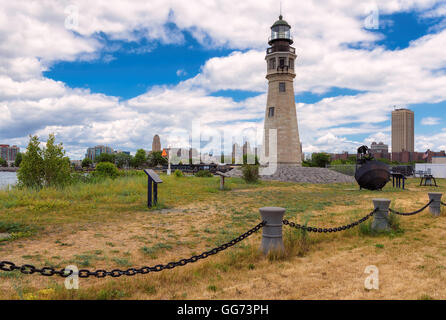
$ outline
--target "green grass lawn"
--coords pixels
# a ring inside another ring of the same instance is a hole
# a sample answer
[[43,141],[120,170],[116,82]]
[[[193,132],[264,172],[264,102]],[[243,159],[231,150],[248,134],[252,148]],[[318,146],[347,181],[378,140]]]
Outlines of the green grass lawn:
[[[161,175],[163,182],[158,188],[159,203],[157,207],[147,208],[147,177],[141,173],[90,184],[76,184],[64,189],[20,190],[0,191],[0,232],[12,233],[13,237],[0,243],[0,260],[11,260],[17,263],[33,263],[39,267],[46,265],[63,267],[71,263],[91,269],[103,268],[107,270],[157,264],[188,257],[231,240],[260,222],[259,207],[277,206],[286,208],[286,219],[316,227],[337,227],[361,218],[373,210],[372,198],[387,198],[392,200],[392,207],[401,211],[414,211],[428,202],[427,192],[445,192],[446,180],[437,181],[441,187],[418,187],[419,179],[408,179],[407,190],[394,189],[389,185],[382,191],[376,192],[361,190],[354,184],[340,184],[322,185],[270,182],[247,184],[241,179],[234,178],[226,179],[226,190],[219,191],[219,178],[178,177]],[[46,290],[50,289],[49,298],[162,298],[228,298],[236,283],[250,283],[266,272],[272,277],[288,270],[299,273],[311,270],[322,254],[343,266],[345,252],[352,252],[356,260],[350,264],[360,263],[369,256],[385,257],[389,261],[398,261],[418,252],[434,257],[437,264],[445,259],[446,253],[441,246],[441,239],[446,239],[443,233],[443,217],[434,219],[426,212],[415,217],[395,219],[396,231],[382,235],[371,235],[366,225],[337,234],[309,234],[304,240],[294,231],[285,227],[284,235],[289,254],[284,260],[276,262],[263,259],[256,250],[260,240],[259,233],[223,253],[178,271],[167,270],[158,275],[151,275],[140,280],[86,280],[83,290],[68,294],[61,286],[62,280],[0,272],[4,291],[2,298],[46,297]],[[272,294],[254,289],[246,297],[263,299]],[[434,268],[431,262],[416,265],[413,277],[419,276],[418,271]],[[172,295],[171,291],[185,284],[191,287],[178,296]],[[276,297],[294,298],[293,287]],[[328,289],[316,297],[330,297],[333,292]],[[422,294],[433,294],[424,288]],[[426,243],[436,243],[427,249]],[[389,291],[385,297],[392,296],[393,292]]]
[[[445,188],[417,187],[418,179],[408,180],[408,190],[395,189],[388,185],[382,192],[360,191],[355,184],[314,185],[276,182],[261,182],[254,184],[246,184],[242,179],[236,178],[227,179],[225,192],[219,190],[219,178],[197,178],[192,176],[180,177],[161,175],[163,181],[158,190],[159,204],[151,209],[147,208],[147,177],[143,174],[121,177],[115,180],[108,179],[101,182],[89,184],[79,183],[63,189],[45,188],[41,190],[21,189],[14,189],[10,191],[0,191],[0,232],[29,233],[51,225],[74,223],[78,224],[108,220],[120,219],[127,214],[137,212],[147,212],[193,204],[220,203],[217,207],[225,210],[230,209],[235,214],[233,220],[239,221],[243,226],[243,220],[238,213],[247,210],[251,212],[263,206],[277,206],[286,208],[286,219],[306,215],[306,219],[317,220],[317,212],[325,209],[330,217],[330,207],[344,206],[343,212],[353,219],[358,216],[364,215],[373,209],[371,198],[407,199],[422,192],[445,190]],[[417,204],[422,205],[421,199]],[[440,185],[445,183],[440,180]]]

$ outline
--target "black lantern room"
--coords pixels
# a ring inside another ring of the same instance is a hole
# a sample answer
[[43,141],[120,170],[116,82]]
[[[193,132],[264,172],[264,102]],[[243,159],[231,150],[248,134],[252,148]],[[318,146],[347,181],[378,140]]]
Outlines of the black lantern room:
[[286,41],[290,46],[293,42],[293,40],[290,33],[291,26],[284,20],[283,19],[282,15],[280,15],[278,20],[271,26],[271,36],[269,40],[269,44],[272,45],[274,42],[279,41]]

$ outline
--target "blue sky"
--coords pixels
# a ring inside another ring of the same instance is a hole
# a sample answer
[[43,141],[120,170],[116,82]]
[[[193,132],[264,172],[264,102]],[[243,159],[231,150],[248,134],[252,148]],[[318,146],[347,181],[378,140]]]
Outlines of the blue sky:
[[[106,144],[118,149],[133,151],[140,147],[150,150],[153,134],[160,134],[163,146],[184,144],[193,119],[200,119],[203,131],[225,130],[239,137],[248,126],[256,127],[259,132],[247,134],[252,138],[260,135],[265,107],[267,86],[264,57],[271,25],[278,16],[276,1],[266,1],[260,6],[254,1],[245,2],[191,1],[188,6],[180,2],[136,1],[127,6],[121,1],[77,1],[70,8],[56,1],[28,6],[19,3],[2,6],[0,13],[9,17],[10,25],[0,24],[0,34],[6,39],[0,47],[0,107],[1,114],[0,141],[25,147],[28,134],[38,134],[44,141],[49,132],[55,132],[58,140],[63,142],[71,158],[82,158],[86,148],[98,144]],[[390,143],[390,113],[394,105],[415,110],[416,147],[418,151],[446,149],[446,126],[444,112],[446,105],[446,40],[446,6],[444,1],[425,0],[401,2],[391,0],[363,3],[324,4],[317,1],[305,1],[299,5],[287,0],[283,4],[284,18],[291,24],[297,55],[295,93],[301,139],[305,152],[325,151],[330,152],[354,151],[361,143],[369,144],[374,140]],[[379,28],[366,27],[365,20],[373,14],[379,17]]]

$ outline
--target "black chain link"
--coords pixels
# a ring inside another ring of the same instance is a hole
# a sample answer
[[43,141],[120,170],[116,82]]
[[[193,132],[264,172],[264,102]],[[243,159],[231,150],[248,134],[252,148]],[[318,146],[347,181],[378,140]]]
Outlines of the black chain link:
[[442,205],[445,206],[446,206],[446,203],[441,202]]
[[283,224],[289,226],[293,228],[300,229],[310,232],[321,233],[331,233],[343,231],[357,226],[362,223],[366,221],[376,213],[379,209],[377,208],[370,213],[364,217],[350,224],[343,226],[335,228],[318,228],[305,226],[291,222],[287,220],[283,220]]
[[420,209],[416,211],[412,212],[406,213],[399,212],[390,208],[389,209],[390,212],[398,215],[405,216],[409,216],[417,214],[423,211],[428,207],[434,202],[434,200],[430,200],[430,202]]
[[[150,272],[159,272],[168,269],[172,269],[178,266],[183,266],[189,263],[192,263],[216,254],[233,246],[239,242],[247,238],[251,235],[259,230],[266,225],[266,221],[262,221],[261,223],[238,237],[220,246],[187,259],[182,259],[178,261],[169,263],[164,265],[160,264],[153,267],[145,266],[138,269],[134,268],[130,268],[126,270],[115,269],[111,271],[101,270],[91,271],[84,269],[79,270],[78,273],[79,278],[87,278],[91,276],[98,278],[105,278],[106,276],[117,277],[124,275],[129,276],[133,276],[137,274],[146,274]],[[24,274],[31,274],[38,273],[43,276],[49,276],[58,275],[65,278],[73,274],[73,270],[68,270],[62,269],[58,271],[51,267],[45,267],[41,269],[37,269],[35,266],[27,264],[20,266],[18,266],[11,262],[7,261],[0,261],[0,270],[8,272],[18,270]]]

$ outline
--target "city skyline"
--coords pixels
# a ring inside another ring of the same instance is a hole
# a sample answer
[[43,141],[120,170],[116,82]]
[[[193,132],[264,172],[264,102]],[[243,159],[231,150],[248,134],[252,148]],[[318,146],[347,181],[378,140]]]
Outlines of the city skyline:
[[[0,51],[0,107],[1,113],[0,142],[26,149],[29,134],[36,134],[45,140],[49,132],[55,132],[58,141],[63,142],[71,159],[82,159],[88,146],[109,145],[134,152],[139,148],[150,149],[153,136],[159,133],[162,145],[168,145],[163,139],[172,131],[188,131],[190,119],[201,118],[204,128],[213,127],[227,129],[239,135],[246,124],[258,127],[262,132],[267,84],[264,73],[265,38],[269,35],[271,22],[278,17],[277,3],[271,1],[259,6],[252,2],[219,5],[210,1],[208,7],[192,1],[187,7],[174,0],[168,5],[156,1],[149,3],[135,3],[132,11],[123,10],[119,2],[80,3],[71,9],[56,3],[5,3],[0,10],[13,23],[0,26],[0,33],[7,35]],[[443,114],[446,107],[446,56],[445,4],[438,1],[409,1],[403,5],[397,1],[376,1],[377,7],[345,1],[341,6],[310,1],[297,4],[288,1],[283,3],[283,13],[291,25],[297,54],[295,96],[304,153],[353,151],[360,145],[378,141],[391,145],[391,112],[395,105],[415,111],[415,150],[446,150],[446,126]],[[376,15],[379,19],[378,30],[370,19]],[[41,12],[52,12],[49,17]]]

